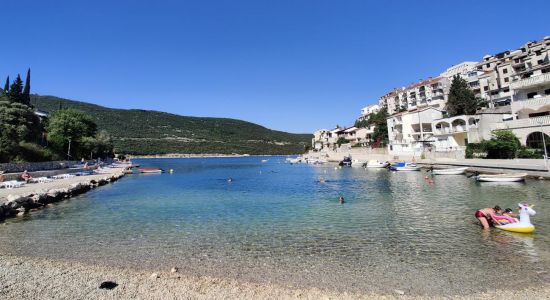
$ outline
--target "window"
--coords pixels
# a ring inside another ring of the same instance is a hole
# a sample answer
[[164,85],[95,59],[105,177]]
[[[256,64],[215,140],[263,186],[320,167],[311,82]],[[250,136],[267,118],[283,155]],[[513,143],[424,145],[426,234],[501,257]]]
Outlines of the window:
[[508,69],[504,68],[506,69],[503,69],[503,74],[507,74],[508,73]]
[[545,95],[550,95],[550,89],[546,89],[548,90],[545,90]]
[[503,92],[507,93],[505,92],[509,92],[510,89],[507,87],[508,88],[504,88],[503,91]]
[[485,90],[483,91],[488,91],[489,87],[487,86],[486,85],[483,89]]
[[528,99],[531,99],[535,97],[538,93],[536,92],[531,92],[533,93],[528,93],[527,96]]
[[486,66],[486,68],[490,68],[490,63],[487,63]]
[[507,76],[505,79],[504,77],[504,82],[509,82],[509,78]]

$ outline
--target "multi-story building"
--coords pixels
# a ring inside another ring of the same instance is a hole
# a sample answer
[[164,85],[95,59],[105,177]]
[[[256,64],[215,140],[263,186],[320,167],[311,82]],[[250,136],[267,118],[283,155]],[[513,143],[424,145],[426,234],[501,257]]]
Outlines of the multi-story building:
[[359,118],[358,119],[359,121],[368,119],[368,117],[372,114],[376,113],[380,111],[380,105],[376,104],[372,104],[367,106],[362,109],[361,110],[361,114]]
[[[428,106],[444,110],[452,77],[458,75],[465,79],[474,93],[487,101],[489,108],[471,116],[458,116],[444,119],[440,116],[431,120],[433,125],[431,140],[436,149],[460,149],[470,142],[476,142],[490,138],[494,130],[509,129],[513,131],[523,144],[533,148],[541,148],[543,135],[550,135],[550,36],[540,41],[530,42],[516,50],[505,51],[494,55],[486,55],[477,63],[465,62],[447,69],[439,78],[443,78],[441,84],[443,88],[439,94],[435,93],[433,87],[429,92],[425,87],[423,95],[431,95]],[[419,143],[413,139],[407,139],[403,135],[415,134],[412,123],[403,121],[406,115],[422,108],[420,100],[420,86],[427,86],[421,83],[404,88],[396,89],[381,97],[379,101],[380,105],[386,105],[391,116],[388,120],[388,128],[396,127],[394,134],[390,131],[390,149],[418,148],[421,143],[425,146],[426,142]],[[435,95],[441,95],[438,99]]]
[[[542,133],[546,135],[544,140],[548,141],[548,135],[550,135],[550,36],[546,36],[542,41],[530,42],[514,52],[511,56],[511,68],[512,72],[511,81],[509,85],[511,92],[511,109],[514,116],[514,120],[504,122],[505,128],[512,130],[524,145],[533,148],[542,148]],[[495,128],[500,130],[500,125]]]
[[441,110],[433,107],[425,107],[427,108],[418,109],[414,111],[407,111],[398,113],[391,116],[387,119],[388,129],[388,133],[390,144],[388,145],[390,153],[395,154],[413,154],[417,152],[421,152],[424,148],[425,144],[433,142],[433,135],[432,122],[436,119],[441,119],[443,115]]
[[440,74],[440,77],[444,77],[451,81],[455,75],[460,75],[463,79],[467,80],[467,79],[472,71],[475,71],[477,66],[478,62],[475,62],[467,61],[453,66],[449,68],[444,72]]
[[393,114],[405,111],[413,111],[419,108],[431,107],[441,109],[443,109],[448,97],[449,89],[450,87],[448,78],[439,76],[441,77],[431,78],[414,83],[406,87],[395,89],[383,96],[379,100],[379,105],[387,107],[388,113]]

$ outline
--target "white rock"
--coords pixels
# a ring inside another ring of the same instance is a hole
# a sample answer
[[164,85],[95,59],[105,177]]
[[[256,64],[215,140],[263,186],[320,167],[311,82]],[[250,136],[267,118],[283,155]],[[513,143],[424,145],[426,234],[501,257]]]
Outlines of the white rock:
[[150,278],[155,279],[160,278],[160,277],[157,273],[153,273],[150,277]]
[[171,270],[171,273],[175,273],[178,272],[178,268],[177,267],[173,267]]

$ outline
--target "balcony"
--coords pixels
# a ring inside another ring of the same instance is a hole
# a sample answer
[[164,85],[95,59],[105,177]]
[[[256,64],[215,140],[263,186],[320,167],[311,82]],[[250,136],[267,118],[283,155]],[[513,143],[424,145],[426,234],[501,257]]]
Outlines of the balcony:
[[524,89],[542,85],[546,84],[550,84],[550,73],[545,73],[547,74],[543,74],[524,79],[514,81],[510,84],[511,89]]
[[516,112],[522,109],[525,109],[538,110],[547,105],[550,105],[550,95],[542,97],[524,100],[516,100],[510,104],[513,112]]
[[550,125],[550,115],[538,117],[531,118],[521,119],[509,121],[505,121],[504,124],[508,129],[525,128],[527,127],[546,126]]

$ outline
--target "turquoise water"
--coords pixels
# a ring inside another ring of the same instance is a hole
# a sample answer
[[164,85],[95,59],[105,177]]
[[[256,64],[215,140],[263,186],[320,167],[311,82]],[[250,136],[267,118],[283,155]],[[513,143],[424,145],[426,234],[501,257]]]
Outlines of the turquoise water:
[[[535,181],[505,184],[477,183],[463,176],[442,176],[434,178],[435,184],[429,185],[421,172],[394,172],[356,168],[335,169],[333,165],[314,166],[284,164],[284,157],[269,157],[267,163],[262,163],[263,156],[242,158],[152,159],[135,161],[141,165],[174,169],[174,174],[129,175],[117,182],[20,218],[0,223],[0,253],[42,257],[152,270],[168,270],[175,265],[188,274],[220,276],[261,283],[367,292],[391,292],[400,289],[412,294],[444,295],[465,294],[481,290],[550,283],[550,222],[549,215],[550,183]],[[533,236],[496,231],[482,232],[473,215],[476,208],[498,205],[513,208],[520,201],[534,202],[537,215],[532,219],[538,230]],[[338,204],[338,196],[345,196],[346,204]],[[317,181],[322,177],[328,179],[324,184]]]

